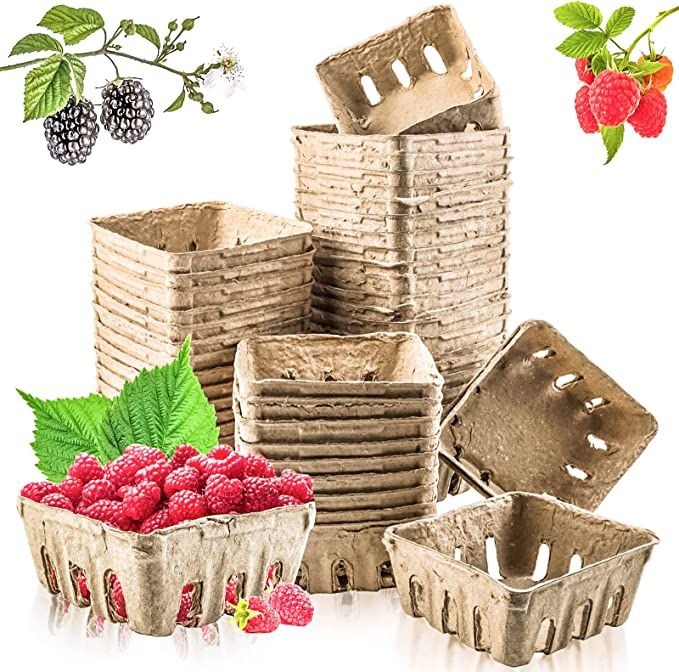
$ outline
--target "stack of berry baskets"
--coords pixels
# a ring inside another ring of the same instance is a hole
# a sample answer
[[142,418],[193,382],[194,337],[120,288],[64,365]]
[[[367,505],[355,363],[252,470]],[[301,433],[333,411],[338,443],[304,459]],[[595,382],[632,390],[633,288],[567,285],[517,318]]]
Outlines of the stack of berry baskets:
[[338,134],[333,126],[295,128],[297,199],[297,216],[314,227],[315,260],[313,298],[313,330],[326,333],[355,334],[383,331],[408,331],[420,335],[430,350],[445,381],[444,408],[449,408],[503,341],[508,310],[507,267],[509,133],[507,129],[445,133],[384,136],[362,136]]
[[413,520],[436,513],[438,462],[438,447],[443,381],[430,354],[418,336],[406,333],[381,333],[364,336],[303,335],[299,336],[258,336],[239,343],[235,364],[234,405],[237,450],[245,454],[258,454],[271,459],[277,472],[289,469],[311,475],[318,514],[300,570],[299,583],[311,592],[339,592],[349,590],[376,590],[393,586],[393,577],[382,537],[386,526],[397,521]]
[[308,330],[311,307],[312,262],[311,229],[310,225],[223,203],[209,202],[93,219],[94,293],[98,389],[103,394],[114,395],[142,369],[162,364],[174,358],[188,334],[192,336],[191,362],[208,398],[215,407],[222,439],[230,443],[233,435],[232,388],[235,347],[240,339],[257,333],[272,334],[301,333]]
[[269,594],[279,582],[290,584],[296,577],[315,515],[310,477],[289,471],[277,476],[271,463],[261,456],[242,456],[226,445],[217,446],[207,454],[200,454],[190,445],[177,446],[170,459],[159,449],[133,444],[114,460],[102,465],[93,454],[79,453],[60,483],[45,481],[29,483],[22,488],[18,503],[39,581],[50,591],[81,607],[91,607],[95,616],[128,623],[132,631],[152,635],[171,635],[176,624],[192,627],[216,622],[226,611],[243,618],[246,631],[257,631],[255,622],[248,630],[249,618],[243,599]]

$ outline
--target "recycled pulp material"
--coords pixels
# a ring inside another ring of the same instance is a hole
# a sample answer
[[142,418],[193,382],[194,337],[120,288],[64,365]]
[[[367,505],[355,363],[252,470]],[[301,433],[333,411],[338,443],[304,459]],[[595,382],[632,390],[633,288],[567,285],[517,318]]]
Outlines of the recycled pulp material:
[[[416,504],[397,506],[385,508],[385,504],[388,500],[389,492],[381,495],[375,509],[363,509],[332,511],[319,510],[317,515],[319,525],[354,524],[364,524],[368,523],[379,524],[384,524],[389,520],[394,522],[411,520],[434,515],[436,511],[436,488],[428,488],[426,495],[428,502]],[[359,496],[353,496],[353,500],[358,500]]]
[[[395,134],[457,106],[469,104],[491,93],[495,87],[493,79],[480,62],[464,29],[452,7],[438,6],[409,19],[399,26],[328,58],[317,66],[317,71],[340,127],[343,131],[361,134]],[[399,61],[407,73],[407,82],[405,86],[398,78],[393,68],[394,61]],[[372,103],[363,83],[367,77],[377,91],[377,100]],[[430,49],[434,50],[443,64],[443,72],[427,57]]]
[[193,273],[226,269],[246,264],[266,261],[303,253],[309,250],[311,229],[307,224],[221,202],[205,202],[121,215],[93,218],[92,224],[94,242],[146,266],[167,273]]
[[262,594],[270,565],[280,561],[282,581],[294,581],[315,516],[314,504],[274,509],[264,512],[233,516],[212,516],[144,535],[117,530],[97,521],[20,497],[18,503],[39,581],[49,590],[55,592],[49,580],[50,566],[55,569],[59,589],[69,602],[85,607],[85,603],[76,590],[75,574],[79,569],[85,572],[91,596],[91,608],[96,616],[116,620],[110,606],[110,574],[116,574],[124,592],[129,628],[144,635],[169,636],[174,631],[183,585],[193,582],[199,599],[193,625],[200,626],[215,622],[223,615],[225,585],[234,574],[242,577],[244,595]]
[[397,472],[364,472],[352,474],[345,474],[317,475],[314,479],[314,493],[319,495],[360,493],[365,496],[369,493],[381,493],[388,491],[417,487],[428,485],[435,481],[431,469],[422,468]]
[[[426,618],[430,625],[443,633],[456,634],[463,644],[489,653],[495,661],[512,666],[527,665],[535,652],[552,653],[567,646],[574,639],[585,639],[600,633],[605,625],[621,626],[628,617],[644,565],[658,540],[651,532],[614,522],[544,495],[513,492],[456,510],[435,519],[411,522],[386,529],[385,538],[401,603],[408,615]],[[548,560],[547,571],[535,579],[537,557],[547,548]]]
[[395,398],[436,398],[440,393],[442,380],[430,354],[418,336],[401,333],[378,333],[367,336],[341,337],[318,335],[259,337],[244,340],[239,344],[235,362],[239,391],[243,399],[262,396],[372,397]]
[[523,323],[473,382],[442,425],[441,454],[460,475],[485,496],[513,490],[549,494],[586,509],[594,510],[658,432],[654,417],[546,322],[530,321]]

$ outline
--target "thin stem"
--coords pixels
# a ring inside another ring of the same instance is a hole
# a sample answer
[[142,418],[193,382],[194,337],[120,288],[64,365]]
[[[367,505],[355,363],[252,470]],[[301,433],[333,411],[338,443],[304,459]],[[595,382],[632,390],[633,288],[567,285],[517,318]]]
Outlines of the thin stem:
[[42,58],[38,58],[18,63],[2,66],[0,66],[0,72],[9,71],[26,67],[37,64],[43,61],[44,57]]
[[105,56],[111,63],[113,67],[115,72],[116,80],[120,80],[121,78],[119,70],[116,63],[115,62],[107,52]]
[[661,12],[653,23],[641,33],[635,39],[627,50],[627,54],[625,58],[625,63],[626,65],[629,61],[630,56],[641,40],[652,32],[660,23],[673,14],[679,12],[679,6],[675,6],[674,8]]
[[159,62],[150,60],[120,51],[112,51],[107,49],[102,52],[106,55],[111,55],[129,59],[138,62],[151,66],[158,67],[184,78],[190,73],[178,70]]

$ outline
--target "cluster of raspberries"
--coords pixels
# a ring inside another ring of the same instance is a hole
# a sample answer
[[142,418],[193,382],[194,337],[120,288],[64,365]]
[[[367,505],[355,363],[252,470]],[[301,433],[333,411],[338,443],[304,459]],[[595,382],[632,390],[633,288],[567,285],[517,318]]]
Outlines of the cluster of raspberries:
[[22,496],[49,506],[65,509],[102,522],[119,529],[147,534],[159,529],[210,515],[251,513],[283,506],[304,504],[314,499],[311,477],[285,469],[277,476],[271,462],[259,455],[240,455],[231,446],[221,445],[202,455],[188,444],[178,446],[169,460],[160,449],[134,444],[125,449],[122,455],[103,466],[94,455],[80,452],[69,469],[65,479],[58,484],[47,481],[29,483],[21,489]]
[[596,76],[591,69],[590,59],[580,58],[576,60],[576,70],[579,78],[584,84],[577,92],[575,100],[576,113],[580,126],[585,133],[598,133],[601,126],[618,126],[626,122],[630,124],[639,135],[645,138],[658,137],[664,129],[667,115],[667,102],[663,92],[671,82],[673,74],[673,67],[669,58],[662,56],[659,60],[664,66],[661,70],[644,78],[642,83],[627,73],[610,70],[605,70]]

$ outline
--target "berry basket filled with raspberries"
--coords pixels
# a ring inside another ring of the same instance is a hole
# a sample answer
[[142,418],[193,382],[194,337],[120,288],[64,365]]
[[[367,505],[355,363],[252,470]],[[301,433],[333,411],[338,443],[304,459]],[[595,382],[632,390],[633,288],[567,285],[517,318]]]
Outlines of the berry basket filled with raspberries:
[[24,485],[18,502],[39,580],[50,591],[79,606],[90,606],[95,614],[118,622],[127,621],[132,631],[152,635],[171,635],[176,624],[199,627],[216,621],[226,612],[233,613],[240,628],[256,632],[260,611],[253,606],[272,583],[273,573],[282,584],[290,584],[296,576],[316,514],[311,477],[287,469],[277,475],[268,459],[255,455],[244,456],[222,444],[204,455],[189,445],[178,446],[169,457],[156,448],[135,444],[127,447],[119,457],[103,465],[93,454],[79,453],[61,482],[40,481]]

